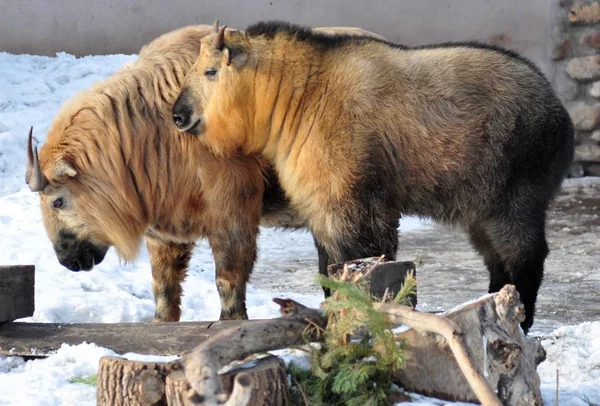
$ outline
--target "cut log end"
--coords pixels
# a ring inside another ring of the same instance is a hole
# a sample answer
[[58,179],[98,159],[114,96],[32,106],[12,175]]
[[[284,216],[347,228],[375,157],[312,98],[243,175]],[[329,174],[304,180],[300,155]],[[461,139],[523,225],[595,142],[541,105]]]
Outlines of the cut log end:
[[157,404],[164,397],[164,377],[166,364],[130,361],[123,358],[106,356],[101,358],[97,378],[97,405],[125,405],[132,406]]

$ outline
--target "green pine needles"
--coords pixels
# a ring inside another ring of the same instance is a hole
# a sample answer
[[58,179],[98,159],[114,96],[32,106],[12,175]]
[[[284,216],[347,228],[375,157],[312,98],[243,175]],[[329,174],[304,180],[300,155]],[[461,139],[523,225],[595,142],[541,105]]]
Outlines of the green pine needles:
[[[318,282],[323,286],[331,289],[332,295],[324,302],[329,319],[325,334],[325,343],[319,347],[310,346],[311,366],[309,371],[302,370],[292,363],[288,367],[291,377],[292,403],[298,405],[341,405],[356,406],[388,404],[388,396],[392,389],[392,381],[393,373],[402,367],[404,362],[401,345],[391,330],[393,326],[384,314],[374,308],[374,300],[361,279],[357,283],[335,280],[319,275]],[[402,304],[408,304],[410,295],[414,293],[417,281],[410,273],[395,298],[387,297],[382,300]],[[361,339],[349,339],[354,334],[361,336]]]

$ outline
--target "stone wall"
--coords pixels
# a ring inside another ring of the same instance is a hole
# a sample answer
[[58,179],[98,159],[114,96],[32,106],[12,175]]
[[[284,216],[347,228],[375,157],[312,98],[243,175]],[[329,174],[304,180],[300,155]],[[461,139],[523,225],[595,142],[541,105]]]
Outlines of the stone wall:
[[576,133],[575,164],[571,171],[571,176],[576,177],[587,175],[592,176],[600,176],[600,1],[577,1],[563,0],[559,2],[560,8],[557,23],[558,38],[554,48],[552,58],[557,66],[555,82],[555,86],[559,95],[567,107],[574,122]]

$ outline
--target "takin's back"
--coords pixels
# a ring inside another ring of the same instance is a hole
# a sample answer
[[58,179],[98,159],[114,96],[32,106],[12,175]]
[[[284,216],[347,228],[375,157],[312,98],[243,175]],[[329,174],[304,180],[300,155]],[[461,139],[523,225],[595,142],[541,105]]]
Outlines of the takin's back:
[[[314,194],[323,182],[302,182],[293,175],[293,168],[304,167],[310,172],[330,174],[340,189],[368,173],[387,173],[394,167],[387,180],[396,179],[395,196],[405,198],[404,214],[418,214],[449,219],[456,217],[438,206],[428,208],[428,202],[449,200],[448,205],[459,211],[467,205],[479,205],[504,193],[506,186],[515,179],[527,179],[540,187],[540,193],[554,194],[573,157],[573,126],[568,114],[545,77],[530,61],[508,50],[476,43],[443,44],[411,48],[372,38],[321,35],[293,27],[268,24],[248,28],[250,40],[264,66],[269,66],[268,60],[284,53],[285,78],[291,78],[286,91],[287,97],[278,96],[279,107],[304,112],[297,128],[290,122],[273,122],[271,132],[284,126],[283,139],[276,145],[289,145],[293,153],[281,153],[275,159],[274,143],[267,146],[266,155],[276,161],[288,188]],[[310,71],[310,66],[319,66],[319,75],[314,75],[312,84],[306,85],[302,75]],[[291,89],[298,85],[312,89],[299,98]],[[300,101],[301,107],[289,106],[291,96]],[[340,169],[338,162],[354,162],[350,168]],[[285,120],[287,115],[274,115],[276,120]],[[295,50],[281,52],[276,49]]]
[[573,128],[569,115],[543,74],[529,61],[509,51],[480,44],[446,44],[417,48],[398,47],[378,40],[350,40],[347,45],[327,51],[323,56],[330,68],[328,77],[337,84],[328,96],[329,101],[343,105],[341,114],[325,119],[323,134],[336,134],[328,126],[337,127],[337,133],[353,134],[354,151],[366,157],[375,148],[380,154],[391,149],[401,167],[404,184],[410,186],[417,200],[424,201],[417,193],[443,189],[460,191],[469,184],[485,193],[485,188],[490,187],[490,181],[507,182],[509,176],[517,174],[545,179],[554,184],[545,189],[555,189],[572,159],[573,151]]
[[[524,118],[539,119],[551,113],[564,112],[562,106],[548,82],[537,68],[528,61],[508,52],[476,44],[455,45],[451,44],[413,49],[398,48],[381,41],[371,40],[352,43],[329,52],[323,57],[329,67],[328,78],[338,85],[329,91],[339,94],[331,100],[344,101],[348,113],[365,120],[375,108],[381,123],[381,116],[403,114],[395,119],[398,126],[421,129],[422,134],[437,137],[481,137],[485,131],[481,126],[490,119],[496,119],[513,121],[520,115]],[[508,132],[489,132],[484,135],[497,142],[508,136]]]

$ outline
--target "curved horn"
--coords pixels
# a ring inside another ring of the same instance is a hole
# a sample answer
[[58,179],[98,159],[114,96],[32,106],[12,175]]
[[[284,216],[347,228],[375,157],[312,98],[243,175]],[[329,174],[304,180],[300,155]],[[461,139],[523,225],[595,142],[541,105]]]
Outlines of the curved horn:
[[219,29],[219,21],[220,20],[216,19],[212,26],[211,33],[216,34],[218,33]]
[[224,43],[224,38],[225,30],[227,26],[225,25],[219,29],[215,42],[215,48],[222,50],[225,44]]
[[32,192],[38,192],[43,190],[48,184],[47,178],[43,174],[39,162],[39,158],[37,148],[38,147],[32,148],[32,126],[30,129],[28,140],[28,162],[26,174],[26,182]]

